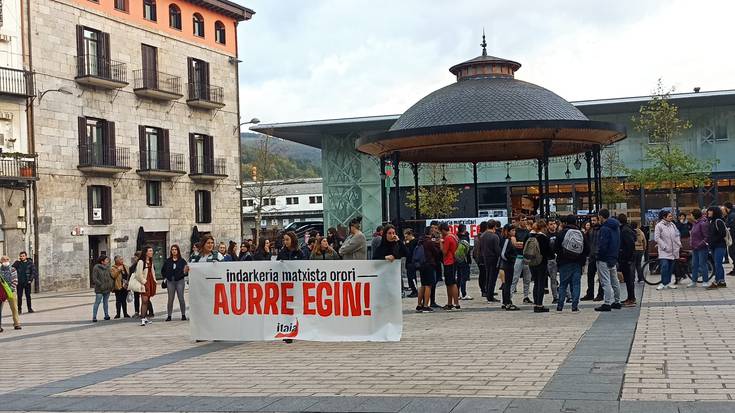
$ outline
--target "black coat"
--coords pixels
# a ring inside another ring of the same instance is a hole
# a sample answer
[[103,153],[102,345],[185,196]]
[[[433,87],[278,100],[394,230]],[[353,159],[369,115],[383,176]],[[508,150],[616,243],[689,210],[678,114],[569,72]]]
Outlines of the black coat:
[[178,281],[185,278],[186,274],[184,273],[184,269],[187,263],[183,258],[179,258],[179,260],[175,262],[169,257],[164,263],[161,271],[161,275],[168,281]]
[[406,246],[400,240],[392,242],[387,241],[385,238],[382,238],[380,243],[373,253],[372,260],[382,260],[386,257],[392,255],[395,259],[399,260],[402,258],[407,256]]
[[252,261],[269,261],[271,258],[271,254],[267,253],[263,250],[256,250],[254,254],[252,256]]
[[557,256],[557,263],[558,267],[571,263],[575,263],[581,266],[585,264],[586,260],[590,253],[590,244],[587,236],[583,236],[583,251],[581,255],[575,259],[571,259],[565,254],[562,245],[568,230],[573,229],[580,229],[574,225],[566,225],[562,231],[556,236],[556,240],[554,243],[554,250]]
[[633,256],[635,252],[636,233],[629,225],[625,224],[620,226],[620,247],[618,261],[622,263],[629,263],[633,261]]
[[303,260],[305,259],[301,250],[299,249],[290,250],[284,247],[279,252],[277,256],[277,260],[281,261],[292,260]]

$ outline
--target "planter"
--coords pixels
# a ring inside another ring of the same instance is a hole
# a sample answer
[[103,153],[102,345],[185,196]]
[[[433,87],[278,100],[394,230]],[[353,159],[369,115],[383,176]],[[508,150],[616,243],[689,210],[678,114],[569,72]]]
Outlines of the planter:
[[20,167],[19,172],[20,170],[20,176],[23,177],[33,177],[33,168],[30,166],[22,166],[24,167]]

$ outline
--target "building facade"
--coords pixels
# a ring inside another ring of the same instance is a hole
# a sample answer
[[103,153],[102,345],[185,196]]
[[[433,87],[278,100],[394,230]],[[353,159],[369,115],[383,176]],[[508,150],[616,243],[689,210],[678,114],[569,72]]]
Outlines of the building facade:
[[312,221],[319,221],[323,219],[323,203],[322,178],[311,178],[307,179],[269,181],[264,183],[263,197],[258,196],[260,183],[243,183],[243,224],[244,234],[251,234],[253,238],[257,224],[256,215],[258,203],[262,201],[260,225],[260,229],[277,232],[293,222]]
[[29,107],[34,99],[33,76],[29,69],[27,37],[22,22],[25,15],[24,0],[5,0],[0,2],[0,254],[16,258],[21,251],[32,251],[34,247],[33,205],[34,181],[36,177],[36,161],[33,151],[32,143],[29,139]]
[[33,117],[35,148],[39,155],[38,208],[39,270],[42,290],[88,288],[92,263],[100,255],[129,257],[144,244],[154,246],[155,260],[161,263],[171,244],[179,244],[183,251],[188,251],[193,233],[209,232],[219,240],[239,235],[239,168],[238,145],[239,128],[237,24],[252,17],[253,11],[226,0],[33,0],[30,4],[31,53],[37,88],[48,93],[35,103]]
[[[386,131],[399,118],[398,114],[372,117],[259,125],[251,129],[322,149],[325,226],[345,225],[353,216],[363,215],[363,228],[371,229],[395,215],[395,210],[381,211],[381,200],[394,195],[388,193],[387,186],[396,184],[381,177],[379,159],[357,152],[354,144],[358,138]],[[673,94],[670,101],[679,107],[681,118],[691,121],[692,127],[674,141],[698,159],[715,161],[711,182],[705,187],[676,187],[678,205],[683,210],[735,200],[735,150],[731,140],[735,138],[735,90]],[[478,163],[478,191],[477,201],[480,210],[510,209],[516,213],[523,212],[531,213],[538,205],[538,187],[537,168],[534,161]],[[632,169],[642,167],[647,146],[656,144],[642,133],[635,131],[631,119],[651,97],[635,97],[573,102],[589,119],[618,123],[627,126],[628,138],[605,150],[614,150],[625,166]],[[589,203],[585,159],[573,157],[552,159],[550,164],[551,200],[554,211],[559,214],[586,213]],[[633,220],[642,220],[669,205],[666,188],[642,188],[626,181],[624,175],[618,191],[625,194],[625,201],[611,206],[615,211],[628,213]],[[470,217],[475,215],[475,197],[473,185],[473,164],[459,164],[439,165],[442,180],[460,189],[460,197],[454,217]],[[411,165],[402,162],[400,169],[400,186],[403,199],[413,189],[414,181]],[[418,176],[420,185],[431,185],[437,167],[419,165]],[[403,202],[401,216],[409,220],[416,217],[415,211]]]

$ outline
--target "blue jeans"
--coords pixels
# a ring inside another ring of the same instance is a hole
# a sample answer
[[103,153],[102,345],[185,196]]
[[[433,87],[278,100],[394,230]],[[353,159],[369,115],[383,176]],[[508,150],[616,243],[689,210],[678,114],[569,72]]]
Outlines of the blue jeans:
[[103,304],[103,309],[105,317],[109,317],[108,304],[110,293],[96,293],[95,298],[93,309],[93,320],[96,320],[100,302]]
[[716,282],[725,282],[725,276],[723,264],[726,252],[726,247],[714,247],[713,250],[714,265],[715,279]]
[[701,248],[693,251],[692,274],[692,281],[696,282],[701,274],[703,284],[704,283],[708,282],[709,278],[708,267],[707,263],[708,259],[708,252],[707,248]]
[[671,283],[672,273],[674,264],[674,260],[670,259],[659,259],[661,275],[662,284],[666,286]]
[[557,308],[563,308],[566,298],[567,288],[571,285],[572,307],[574,309],[578,308],[581,289],[581,280],[582,270],[581,265],[574,263],[569,263],[558,267],[560,280],[559,285],[559,298]]

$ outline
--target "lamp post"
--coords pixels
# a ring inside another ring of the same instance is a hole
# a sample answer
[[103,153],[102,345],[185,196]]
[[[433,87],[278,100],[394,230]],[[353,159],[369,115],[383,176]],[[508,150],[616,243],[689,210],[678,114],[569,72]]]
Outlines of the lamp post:
[[[243,157],[241,140],[239,132],[242,126],[250,124],[257,124],[261,121],[257,118],[253,118],[247,122],[243,122],[234,127],[233,133],[237,133],[238,145],[238,167],[239,197],[239,218],[241,230],[240,243],[244,238],[243,213],[243,180],[242,161]],[[256,223],[256,225],[260,225],[260,223]]]
[[505,179],[506,185],[506,204],[508,220],[508,223],[510,223],[512,218],[512,200],[510,190],[510,183],[512,178],[509,173],[510,167],[510,162],[506,162],[506,175]]

